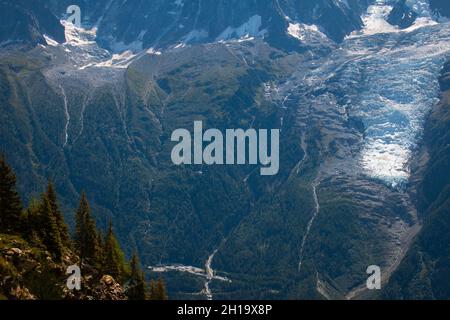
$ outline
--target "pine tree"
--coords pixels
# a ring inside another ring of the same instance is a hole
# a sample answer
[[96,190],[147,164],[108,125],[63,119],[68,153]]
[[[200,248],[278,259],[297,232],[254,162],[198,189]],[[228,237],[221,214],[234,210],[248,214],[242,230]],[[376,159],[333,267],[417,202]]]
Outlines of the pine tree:
[[41,205],[41,201],[38,199],[33,197],[31,200],[25,213],[25,215],[22,221],[23,226],[22,228],[25,239],[34,245],[38,246],[43,243],[40,238],[42,231],[40,227],[42,224],[42,220],[40,216]]
[[56,219],[56,223],[61,241],[64,246],[69,247],[71,246],[71,242],[67,226],[65,222],[62,214],[60,210],[56,194],[53,183],[50,180],[48,183],[46,195],[49,202],[52,213]]
[[95,268],[99,267],[100,264],[101,252],[99,252],[99,247],[95,222],[92,218],[90,208],[85,193],[83,192],[76,214],[76,223],[75,246],[80,258],[82,266],[85,261]]
[[129,300],[146,300],[146,294],[145,279],[144,274],[140,268],[139,263],[138,257],[136,252],[134,252],[130,264],[131,272],[127,291],[126,289],[126,294]]
[[157,288],[156,283],[153,279],[150,280],[149,291],[149,300],[157,300],[156,297],[156,292]]
[[41,237],[45,246],[46,246],[49,251],[56,259],[60,260],[62,256],[63,252],[63,247],[55,216],[53,214],[51,206],[49,200],[44,193],[41,198],[41,202],[38,213],[41,221],[40,227],[41,231]]
[[11,168],[7,164],[4,156],[0,154],[0,232],[10,233],[13,232],[15,233],[20,231],[21,225],[22,204],[18,193],[16,189],[16,178]]
[[159,279],[157,283],[157,300],[168,300],[168,297],[166,288],[164,283],[162,279]]
[[150,287],[150,300],[157,300],[161,301],[164,300],[168,300],[168,297],[166,288],[164,282],[160,278],[155,284],[155,280],[151,280]]
[[104,255],[104,251],[103,253],[105,246],[104,241],[104,237],[101,230],[97,230],[97,240],[98,250],[100,253],[99,259],[98,259],[102,266],[104,264],[104,260],[105,260],[103,256]]
[[112,222],[110,222],[107,235],[104,241],[104,251],[103,249],[105,259],[104,263],[103,272],[111,276],[115,279],[120,283],[122,283],[124,278],[125,272],[125,261],[124,254],[115,236],[113,231]]

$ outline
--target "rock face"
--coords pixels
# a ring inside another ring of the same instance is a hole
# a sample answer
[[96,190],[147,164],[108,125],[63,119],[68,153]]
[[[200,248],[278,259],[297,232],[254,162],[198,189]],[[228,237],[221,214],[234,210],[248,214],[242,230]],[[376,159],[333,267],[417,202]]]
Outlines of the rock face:
[[0,44],[23,42],[34,44],[45,44],[44,34],[45,34],[60,42],[64,42],[64,30],[58,19],[52,13],[48,8],[45,0],[28,1],[24,0],[11,1],[7,0],[0,0],[0,19],[2,22],[0,28]]
[[106,275],[98,277],[88,273],[84,274],[82,280],[82,291],[71,291],[66,286],[67,277],[66,272],[67,267],[78,263],[78,257],[69,251],[65,252],[62,262],[55,262],[51,255],[47,252],[39,248],[34,247],[24,240],[16,236],[4,235],[2,234],[0,238],[0,299],[23,300],[47,299],[56,300],[125,300],[126,296],[122,286],[115,281],[111,276]]
[[30,300],[38,298],[36,293],[41,292],[46,292],[50,295],[47,298],[59,291],[62,286],[63,282],[58,283],[54,281],[53,275],[60,274],[63,278],[63,264],[59,265],[53,262],[49,254],[38,249],[34,249],[28,244],[20,238],[6,235],[2,235],[0,242],[0,294],[9,299]]
[[[127,1],[111,0],[95,1],[83,0],[80,4],[85,26],[98,26],[98,35],[101,42],[105,47],[118,51],[130,48],[135,49],[152,47],[159,48],[182,43],[203,43],[242,37],[246,35],[253,37],[265,37],[270,43],[280,47],[291,48],[295,44],[286,32],[290,23],[299,22],[310,25],[317,25],[333,40],[340,41],[348,34],[362,27],[360,16],[367,6],[369,0],[351,0],[345,1],[323,0],[262,0],[258,1],[246,0],[215,1],[211,0],[145,0]],[[54,14],[61,16],[70,1],[50,1]]]
[[390,13],[387,21],[391,24],[399,27],[402,29],[408,28],[416,22],[417,18],[432,16],[436,18],[446,18],[450,17],[450,3],[445,0],[431,0],[427,1],[415,0],[400,0],[396,1],[385,1],[393,7]]
[[403,29],[410,27],[416,20],[419,15],[414,11],[406,4],[406,0],[400,0],[393,8],[389,15],[388,22],[393,25],[396,25]]
[[429,0],[431,9],[438,13],[444,17],[450,17],[450,2],[446,0]]
[[440,87],[442,92],[444,93],[449,91],[450,89],[450,62],[447,62],[443,69],[441,78],[440,79]]
[[31,294],[27,288],[23,288],[19,286],[16,287],[11,289],[10,294],[14,299],[21,300],[35,300],[36,298],[35,296]]
[[122,286],[115,281],[114,278],[108,275],[106,275],[101,278],[100,283],[95,289],[94,299],[99,300],[125,300],[126,298]]
[[[130,49],[136,51],[151,47],[158,48],[186,44],[211,42],[246,36],[264,38],[274,46],[288,50],[299,49],[299,45],[286,33],[290,24],[300,23],[308,25],[315,25],[332,40],[341,42],[345,36],[362,27],[361,17],[372,0],[348,0],[344,1],[326,0],[263,0],[259,1],[247,0],[220,1],[204,0],[141,0],[131,1],[109,0],[83,0],[76,3],[81,9],[82,25],[86,28],[98,27],[98,40],[105,48],[120,52]],[[31,2],[24,0],[15,1],[1,0],[0,5],[3,24],[0,28],[0,43],[18,42],[45,43],[44,33],[60,43],[64,42],[64,31],[58,19],[67,17],[66,10],[73,1],[40,0]],[[417,8],[415,0],[387,1],[394,6],[389,18],[389,23],[405,28],[411,25],[418,16],[413,8]],[[429,7],[433,13],[446,17],[450,17],[450,6],[446,0],[429,0]]]

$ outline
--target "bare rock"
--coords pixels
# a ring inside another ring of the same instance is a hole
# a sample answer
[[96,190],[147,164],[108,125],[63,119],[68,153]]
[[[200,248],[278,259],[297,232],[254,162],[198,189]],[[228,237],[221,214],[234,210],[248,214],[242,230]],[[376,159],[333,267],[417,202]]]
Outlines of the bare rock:
[[24,288],[20,286],[16,286],[16,287],[11,289],[10,294],[13,297],[18,300],[36,300],[36,297],[32,294],[31,294],[27,288]]
[[114,278],[108,275],[104,275],[100,280],[100,284],[96,287],[94,297],[97,300],[126,300],[126,295],[124,294],[124,290],[120,284],[116,282]]
[[22,254],[23,253],[21,249],[17,248],[9,248],[11,249],[6,249],[5,254],[6,256],[13,257],[20,257]]

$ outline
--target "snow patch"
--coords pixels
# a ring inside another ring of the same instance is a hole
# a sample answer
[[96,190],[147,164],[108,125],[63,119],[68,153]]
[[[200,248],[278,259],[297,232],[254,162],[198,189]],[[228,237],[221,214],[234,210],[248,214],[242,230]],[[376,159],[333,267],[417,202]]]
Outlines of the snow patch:
[[51,38],[45,34],[43,35],[45,40],[47,44],[48,45],[53,46],[55,47],[59,45],[59,43]]
[[85,46],[96,45],[96,40],[95,42],[97,30],[98,29],[94,28],[89,30],[82,28],[78,28],[71,23],[61,19],[61,23],[65,29],[65,33],[66,43],[75,46]]
[[224,41],[236,38],[262,37],[263,37],[267,30],[260,30],[262,26],[262,17],[258,15],[253,15],[255,16],[250,17],[248,21],[236,28],[231,27],[227,27],[216,39],[216,41]]
[[174,46],[175,49],[182,48],[186,47],[186,44],[184,43],[180,43]]
[[400,31],[406,32],[410,32],[419,29],[423,27],[427,27],[436,25],[439,23],[428,17],[422,17],[417,19],[413,25],[406,29]]
[[132,62],[134,57],[136,57],[136,53],[135,55],[132,51],[126,51],[120,54],[113,54],[112,58],[106,61],[89,65],[81,68],[84,69],[91,66],[94,67],[100,67],[121,68],[127,68],[131,62]]
[[393,7],[388,5],[384,5],[384,1],[377,1],[378,4],[369,6],[367,13],[363,18],[364,27],[361,34],[367,35],[371,35],[381,33],[385,33],[398,32],[399,28],[388,23],[387,20],[388,17],[393,8]]
[[410,32],[425,27],[436,25],[437,23],[432,17],[428,2],[423,0],[407,0],[406,3],[410,8],[418,14],[419,18],[417,18],[413,25],[403,30],[396,26],[392,25],[387,22],[388,17],[393,8],[390,4],[393,1],[383,0],[376,0],[374,5],[369,6],[366,14],[362,16],[364,27],[361,31],[356,31],[346,38],[349,38],[386,33],[403,32]]
[[151,48],[145,51],[147,52],[145,53],[150,54],[156,55],[160,55],[163,53],[160,51],[154,50],[154,48]]
[[113,50],[120,53],[113,54],[99,46],[96,41],[97,35],[97,28],[87,29],[75,27],[72,23],[62,20],[61,22],[65,29],[66,42],[62,46],[75,67],[81,70],[94,67],[113,68],[122,69],[127,68],[138,54],[134,52],[139,52],[143,53],[142,46],[142,40],[145,35],[145,30],[140,33],[137,40],[129,44],[125,44],[121,42],[115,42],[111,41],[110,44]]
[[314,39],[320,38],[327,39],[326,35],[322,33],[316,25],[310,25],[298,23],[290,23],[287,31],[289,35],[302,41],[306,41],[312,38],[316,38]]

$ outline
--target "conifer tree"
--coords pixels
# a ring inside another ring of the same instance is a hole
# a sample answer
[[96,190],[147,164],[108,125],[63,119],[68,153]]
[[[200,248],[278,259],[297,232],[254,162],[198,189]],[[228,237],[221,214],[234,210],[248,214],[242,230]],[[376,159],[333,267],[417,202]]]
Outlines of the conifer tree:
[[61,241],[64,246],[69,247],[71,246],[70,236],[69,235],[68,228],[65,222],[59,206],[56,193],[53,184],[50,180],[48,183],[46,195],[50,205],[51,210],[55,218]]
[[101,252],[99,252],[99,247],[95,222],[92,218],[89,204],[86,197],[86,194],[83,192],[76,214],[76,223],[75,246],[80,258],[82,266],[85,261],[95,268],[99,267],[99,261],[101,257]]
[[43,193],[41,200],[40,208],[38,212],[41,222],[40,226],[41,232],[41,237],[45,246],[46,246],[49,251],[56,259],[60,260],[62,256],[63,251],[63,247],[55,216],[53,214],[49,199]]
[[4,156],[0,154],[0,232],[15,233],[20,231],[21,223],[22,204],[18,193],[16,189],[16,177],[10,166],[7,164]]
[[122,284],[125,273],[125,261],[124,254],[117,240],[113,231],[112,222],[110,222],[107,234],[104,241],[104,250],[103,248],[104,258],[105,258],[103,272],[113,277],[120,283]]
[[150,280],[149,291],[149,300],[157,300],[155,299],[156,295],[156,282],[152,279]]
[[157,300],[168,300],[168,297],[166,287],[162,279],[159,279],[157,283]]
[[103,253],[105,246],[104,241],[104,237],[102,232],[101,230],[97,230],[97,239],[98,251],[100,252],[101,256],[99,256],[99,261],[103,266],[105,260],[103,256],[104,255],[104,251]]
[[37,246],[42,243],[41,239],[42,230],[40,226],[42,225],[42,220],[40,216],[41,205],[41,201],[38,199],[33,197],[30,202],[27,209],[24,217],[22,220],[23,227],[22,228],[25,238],[31,243]]
[[136,252],[134,252],[130,263],[131,272],[127,291],[126,289],[126,294],[129,300],[146,300],[146,294],[145,279],[144,274],[140,267],[138,257]]
[[166,288],[164,283],[161,278],[156,282],[153,280],[151,280],[150,287],[150,300],[168,300],[168,297]]

